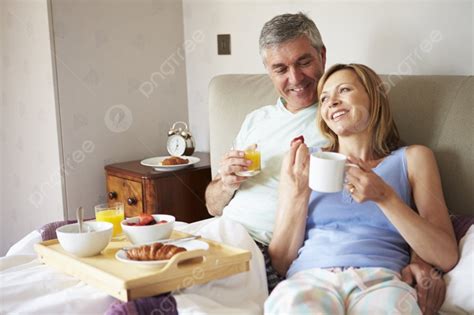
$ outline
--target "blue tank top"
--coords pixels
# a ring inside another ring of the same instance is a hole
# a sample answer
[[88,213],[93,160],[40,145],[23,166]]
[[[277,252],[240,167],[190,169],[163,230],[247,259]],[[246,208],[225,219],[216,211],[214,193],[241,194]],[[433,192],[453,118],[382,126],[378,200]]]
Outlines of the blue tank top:
[[[370,201],[359,203],[353,200],[347,190],[341,192],[331,193],[323,193],[312,191],[309,201],[305,240],[303,246],[299,249],[297,258],[290,267],[287,274],[288,277],[297,272],[313,268],[350,267],[383,267],[398,272],[409,263],[409,246],[397,230],[386,217],[382,211],[374,202]],[[411,188],[408,178],[406,158],[406,146],[394,151],[380,162],[373,170],[379,176],[384,179],[407,205],[411,205]]]

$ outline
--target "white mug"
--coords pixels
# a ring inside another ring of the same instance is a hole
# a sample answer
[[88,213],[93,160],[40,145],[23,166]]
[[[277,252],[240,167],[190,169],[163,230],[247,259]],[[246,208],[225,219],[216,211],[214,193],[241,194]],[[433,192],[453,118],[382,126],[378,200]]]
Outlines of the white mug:
[[343,189],[346,166],[358,166],[356,165],[347,163],[347,157],[343,154],[332,152],[326,152],[320,151],[311,154],[310,158],[309,175],[309,186],[312,190],[320,192],[329,193],[337,192]]

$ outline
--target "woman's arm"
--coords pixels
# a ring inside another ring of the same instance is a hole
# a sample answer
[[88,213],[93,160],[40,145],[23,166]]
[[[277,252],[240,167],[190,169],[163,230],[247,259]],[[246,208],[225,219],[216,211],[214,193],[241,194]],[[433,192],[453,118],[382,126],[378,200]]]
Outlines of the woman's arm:
[[273,266],[280,275],[285,275],[291,264],[296,257],[299,249],[302,245],[304,240],[309,197],[311,191],[308,186],[309,162],[309,155],[308,148],[301,141],[297,141],[291,144],[290,150],[283,160],[279,185],[278,206],[273,234],[271,242],[269,246],[269,252]]
[[372,200],[377,204],[414,251],[425,261],[436,266],[446,272],[453,268],[457,262],[458,256],[456,241],[444,199],[441,184],[440,176],[434,155],[431,150],[423,146],[417,145],[408,147],[406,152],[409,181],[412,187],[414,201],[418,210],[418,214],[401,200],[391,187],[367,167],[364,162],[359,161],[360,170],[356,168],[350,168],[348,179],[356,188],[353,198],[360,202],[367,200]]

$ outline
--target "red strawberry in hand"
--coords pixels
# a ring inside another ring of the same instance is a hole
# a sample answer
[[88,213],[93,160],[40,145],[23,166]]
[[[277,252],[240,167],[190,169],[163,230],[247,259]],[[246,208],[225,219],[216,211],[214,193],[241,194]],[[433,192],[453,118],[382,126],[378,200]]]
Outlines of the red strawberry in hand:
[[291,141],[290,146],[295,142],[299,140],[301,140],[302,143],[304,143],[304,137],[305,136],[301,135],[295,138]]

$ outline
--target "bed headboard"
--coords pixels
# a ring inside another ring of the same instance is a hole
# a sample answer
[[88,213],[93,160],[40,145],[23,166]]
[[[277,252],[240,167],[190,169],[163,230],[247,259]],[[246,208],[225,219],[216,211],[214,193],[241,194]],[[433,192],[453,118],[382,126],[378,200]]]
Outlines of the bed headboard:
[[[461,214],[474,214],[474,156],[473,151],[474,121],[473,108],[474,80],[473,76],[406,76],[392,75],[382,76],[389,90],[389,96],[393,113],[402,138],[407,144],[423,144],[429,147],[435,152],[440,169],[447,204],[451,212]],[[230,147],[247,113],[261,106],[275,103],[277,95],[270,80],[266,74],[235,74],[215,76],[209,84],[210,147],[212,170],[214,176],[222,156]]]

